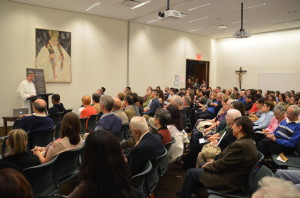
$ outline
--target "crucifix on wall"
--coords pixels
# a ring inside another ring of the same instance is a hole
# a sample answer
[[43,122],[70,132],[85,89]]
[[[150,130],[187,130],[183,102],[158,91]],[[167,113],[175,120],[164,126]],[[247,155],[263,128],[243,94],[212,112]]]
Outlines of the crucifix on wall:
[[242,74],[247,72],[247,70],[242,70],[242,67],[240,67],[240,69],[235,71],[239,76],[238,75],[239,86],[241,90],[242,78]]

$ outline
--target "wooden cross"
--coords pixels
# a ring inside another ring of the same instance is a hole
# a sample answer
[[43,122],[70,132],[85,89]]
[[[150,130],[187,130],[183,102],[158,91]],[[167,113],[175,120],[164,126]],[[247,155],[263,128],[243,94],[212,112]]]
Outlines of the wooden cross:
[[242,67],[239,68],[241,69],[234,71],[239,75],[238,79],[239,83],[240,90],[241,89],[242,79],[242,74],[247,72],[247,70],[242,70]]

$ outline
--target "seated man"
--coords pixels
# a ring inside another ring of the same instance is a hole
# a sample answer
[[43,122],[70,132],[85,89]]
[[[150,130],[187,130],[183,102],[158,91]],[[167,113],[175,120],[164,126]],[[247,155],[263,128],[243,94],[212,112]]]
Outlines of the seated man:
[[94,107],[97,113],[100,113],[101,111],[99,102],[100,100],[100,96],[101,98],[100,94],[96,93],[95,92],[92,96],[93,107]]
[[279,154],[282,152],[285,154],[289,154],[293,153],[296,149],[296,148],[300,141],[300,118],[299,120],[300,108],[296,105],[293,105],[289,106],[286,113],[287,117],[288,118],[284,120],[279,123],[279,125],[275,131],[266,135],[266,138],[259,141],[257,145],[257,149],[265,155],[263,156],[268,156],[274,154]]
[[48,110],[48,114],[51,114],[59,112],[64,112],[65,110],[64,106],[61,102],[60,104],[60,95],[58,94],[53,94],[51,98],[52,99],[53,107],[49,108]]
[[123,110],[119,109],[121,108],[121,100],[117,98],[112,99],[114,100],[114,104],[112,110],[113,113],[120,118],[121,118],[122,122],[122,124],[128,124],[129,122],[128,118],[126,114]]
[[114,104],[114,101],[112,97],[107,95],[103,95],[100,99],[100,103],[101,111],[103,114],[97,123],[97,125],[95,129],[95,131],[104,129],[109,131],[115,134],[117,134],[121,132],[122,124],[122,120],[111,112]]
[[132,176],[142,172],[147,162],[155,159],[161,155],[165,152],[165,149],[163,145],[160,137],[156,134],[152,134],[149,130],[148,125],[146,121],[143,117],[136,116],[131,119],[130,125],[130,131],[131,129],[135,142],[136,140],[136,144],[134,147],[131,151],[128,157],[128,164],[131,171]]
[[30,132],[37,131],[42,131],[51,129],[54,127],[54,123],[52,119],[46,116],[46,109],[47,105],[45,101],[41,99],[37,99],[33,104],[33,115],[29,116],[25,116],[20,120],[19,124],[19,128],[20,128],[27,132],[32,131]]
[[146,114],[144,114],[146,118],[153,117],[155,113],[155,112],[160,106],[159,100],[158,97],[158,91],[156,90],[154,90],[151,92],[152,100],[150,104],[150,108],[148,109],[146,108],[144,109],[145,113]]
[[196,114],[199,120],[200,119],[211,119],[215,117],[218,112],[222,107],[222,103],[221,103],[223,96],[223,95],[224,94],[221,93],[217,94],[217,101],[213,102],[210,102],[208,105],[208,106],[207,110],[200,112],[196,112]]
[[230,193],[237,194],[246,192],[247,188],[249,175],[253,166],[257,162],[258,158],[258,154],[253,141],[250,137],[253,132],[252,123],[247,117],[240,117],[235,119],[233,127],[232,126],[233,133],[237,140],[228,146],[220,155],[216,160],[208,162],[201,167],[203,168],[197,168],[189,169],[185,178],[180,196],[180,198],[188,198],[192,196],[190,195],[199,189],[199,188],[204,187],[211,189],[216,190],[222,193]]
[[129,120],[130,121],[132,117],[137,116],[136,111],[133,105],[134,103],[132,96],[128,95],[124,98],[123,105],[124,111],[126,114]]

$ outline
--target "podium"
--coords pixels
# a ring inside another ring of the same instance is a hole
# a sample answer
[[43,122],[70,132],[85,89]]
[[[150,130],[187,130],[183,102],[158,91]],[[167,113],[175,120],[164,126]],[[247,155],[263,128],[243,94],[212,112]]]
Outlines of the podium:
[[30,104],[31,112],[33,112],[32,106],[35,100],[38,99],[44,99],[42,100],[46,101],[47,107],[48,110],[49,108],[49,96],[54,94],[52,93],[48,93],[44,94],[40,94],[36,96],[28,98],[26,99],[29,100],[31,105]]

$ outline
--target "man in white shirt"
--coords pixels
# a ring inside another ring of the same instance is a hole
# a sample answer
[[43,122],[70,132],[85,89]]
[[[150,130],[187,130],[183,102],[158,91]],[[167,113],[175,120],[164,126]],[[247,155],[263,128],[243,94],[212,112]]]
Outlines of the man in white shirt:
[[21,99],[22,102],[21,103],[22,107],[24,107],[28,108],[30,113],[31,113],[31,105],[30,100],[26,100],[29,98],[37,96],[36,95],[36,91],[34,83],[34,72],[31,70],[29,70],[26,76],[26,80],[23,80],[19,85],[17,92],[19,92]]

